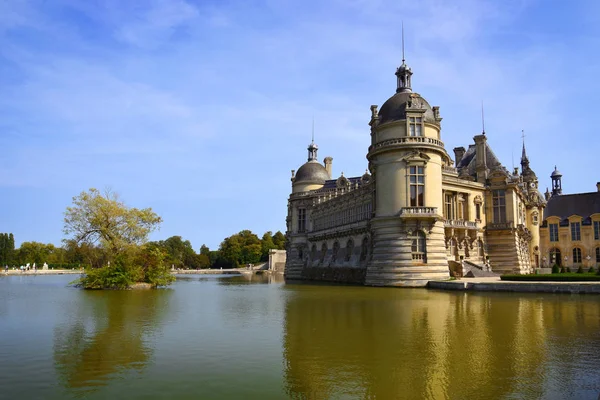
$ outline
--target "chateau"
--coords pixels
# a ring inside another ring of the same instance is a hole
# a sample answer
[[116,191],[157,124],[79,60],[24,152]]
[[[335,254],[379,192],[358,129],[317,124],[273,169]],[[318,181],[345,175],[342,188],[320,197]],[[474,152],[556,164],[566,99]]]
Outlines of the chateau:
[[430,280],[466,275],[470,270],[479,273],[528,273],[541,265],[543,255],[540,250],[540,227],[547,201],[538,189],[538,179],[530,166],[524,144],[521,161],[521,170],[510,171],[501,164],[489,145],[485,132],[475,136],[471,145],[453,149],[453,158],[445,149],[441,132],[442,119],[439,107],[430,105],[426,99],[412,90],[412,72],[403,59],[396,71],[397,91],[379,108],[375,105],[370,107],[370,125],[371,143],[367,151],[368,168],[363,176],[332,178],[332,157],[325,157],[322,165],[317,158],[318,146],[313,142],[308,147],[308,160],[296,171],[292,171],[292,192],[288,200],[287,231],[288,244],[285,271],[285,280],[317,280],[356,283],[375,286],[423,286]]

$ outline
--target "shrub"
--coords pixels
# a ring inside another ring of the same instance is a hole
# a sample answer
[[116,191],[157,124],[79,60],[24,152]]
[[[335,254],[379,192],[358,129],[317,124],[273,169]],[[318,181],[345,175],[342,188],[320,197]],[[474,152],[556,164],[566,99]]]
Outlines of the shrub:
[[566,272],[565,267],[561,267],[560,272],[561,273],[565,273]]
[[594,273],[595,271],[593,267],[590,267],[588,271],[588,273]]
[[582,266],[579,266],[576,272],[580,274],[584,272]]
[[569,266],[568,268],[567,266],[566,271],[567,273],[571,273],[572,272]]
[[560,269],[558,265],[556,264],[555,263],[552,267],[552,273],[555,274],[556,274],[560,272]]

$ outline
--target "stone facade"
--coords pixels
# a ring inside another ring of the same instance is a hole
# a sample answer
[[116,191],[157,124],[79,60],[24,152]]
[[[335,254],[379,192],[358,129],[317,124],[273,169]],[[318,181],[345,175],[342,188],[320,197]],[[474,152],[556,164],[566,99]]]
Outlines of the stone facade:
[[555,265],[571,268],[573,272],[580,267],[587,269],[600,267],[600,181],[596,185],[596,191],[592,192],[562,195],[562,176],[556,168],[551,176],[553,189],[551,193],[547,190],[546,195],[548,202],[547,211],[544,216],[539,232],[541,247],[540,253],[542,258],[542,264],[549,267]]
[[539,261],[539,234],[531,233],[542,217],[545,202],[537,187],[537,178],[531,169],[523,146],[522,169],[509,172],[498,160],[489,146],[485,132],[474,137],[474,145],[454,149],[455,162],[445,149],[441,136],[441,118],[439,108],[430,106],[428,102],[411,88],[412,70],[403,62],[396,72],[397,92],[380,107],[371,105],[370,131],[371,141],[367,155],[367,171],[361,176],[332,178],[332,157],[327,157],[322,165],[317,158],[318,146],[312,142],[308,148],[308,161],[292,174],[292,192],[288,202],[286,280],[319,280],[381,286],[423,286],[430,280],[462,274],[465,261],[473,268],[503,272],[528,273]]

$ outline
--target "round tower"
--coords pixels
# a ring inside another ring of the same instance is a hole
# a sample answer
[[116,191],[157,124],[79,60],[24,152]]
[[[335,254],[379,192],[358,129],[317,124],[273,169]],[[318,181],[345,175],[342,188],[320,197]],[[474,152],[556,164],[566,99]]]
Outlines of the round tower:
[[442,167],[451,165],[451,161],[440,138],[440,124],[439,107],[431,107],[425,99],[413,91],[411,85],[412,72],[403,59],[396,71],[397,85],[396,93],[384,103],[378,112],[376,105],[371,107],[371,143],[367,157],[375,184],[374,218],[370,221],[373,238],[372,258],[367,269],[366,284],[378,286],[424,286],[428,280],[449,278],[449,271],[444,239],[444,228],[442,218]]

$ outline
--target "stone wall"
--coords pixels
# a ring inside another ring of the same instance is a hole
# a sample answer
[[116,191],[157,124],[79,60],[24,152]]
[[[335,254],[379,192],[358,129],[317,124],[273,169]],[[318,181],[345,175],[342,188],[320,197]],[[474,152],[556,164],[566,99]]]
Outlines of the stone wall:
[[357,284],[365,284],[366,268],[346,267],[306,267],[302,269],[302,275],[301,273],[302,280],[317,281]]
[[286,250],[280,250],[270,249],[269,252],[268,270],[279,273],[284,273],[285,269],[286,261]]

